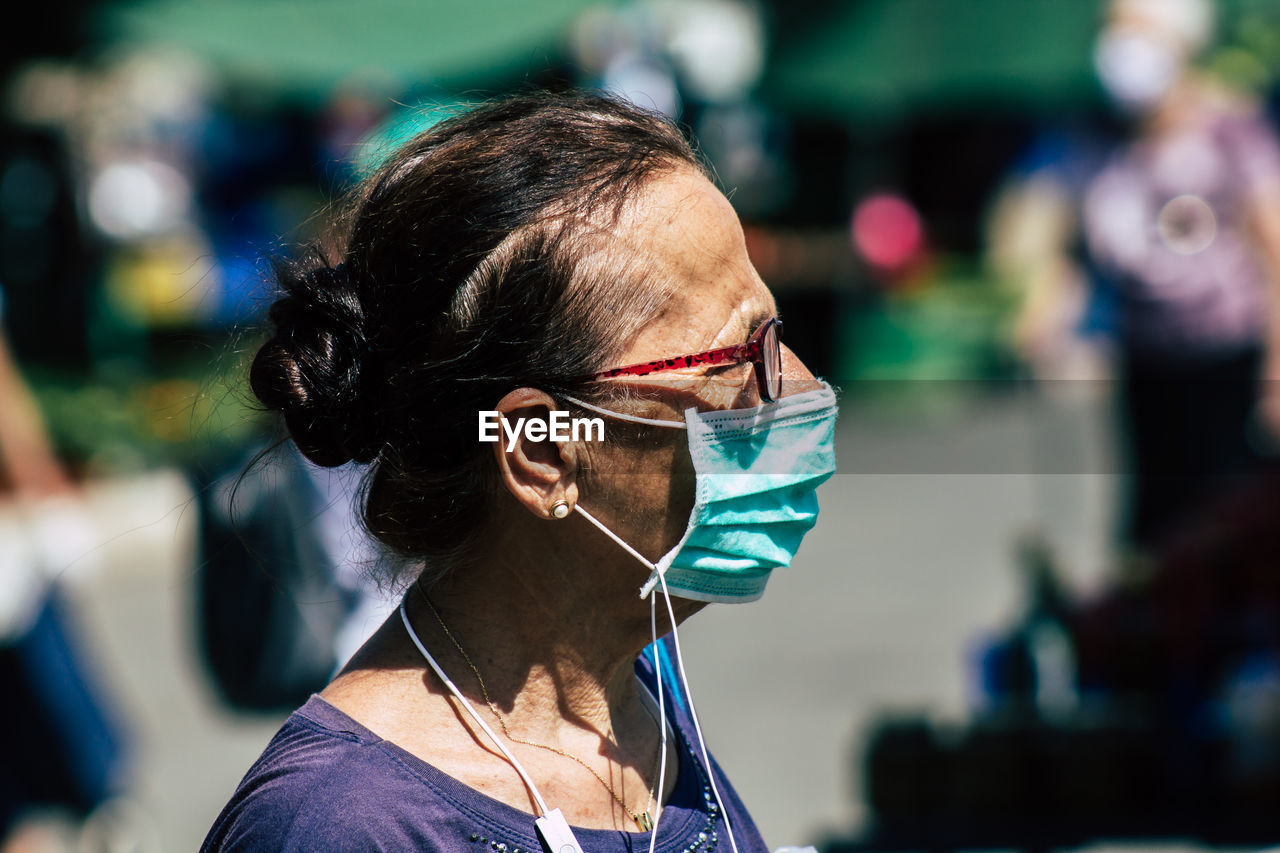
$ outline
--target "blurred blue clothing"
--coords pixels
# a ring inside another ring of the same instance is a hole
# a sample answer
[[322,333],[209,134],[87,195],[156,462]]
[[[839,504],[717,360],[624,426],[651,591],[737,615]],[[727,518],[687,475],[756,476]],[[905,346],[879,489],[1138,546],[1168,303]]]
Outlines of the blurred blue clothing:
[[[1116,142],[1102,131],[1065,127],[1051,129],[1037,136],[1013,167],[1014,174],[1025,176],[1049,174],[1057,186],[1067,193],[1071,206],[1078,211],[1082,207],[1085,190],[1104,167]],[[1078,238],[1067,250],[1079,266],[1089,285],[1086,304],[1073,330],[1079,337],[1094,339],[1114,339],[1120,329],[1118,294],[1113,281],[1099,270],[1082,240]]]
[[121,791],[129,751],[124,729],[91,676],[62,599],[56,591],[51,591],[33,625],[11,644],[0,647],[0,682],[5,685],[5,701],[0,703],[0,726],[7,734],[0,756],[0,838],[10,823],[28,808],[62,806],[82,815]]

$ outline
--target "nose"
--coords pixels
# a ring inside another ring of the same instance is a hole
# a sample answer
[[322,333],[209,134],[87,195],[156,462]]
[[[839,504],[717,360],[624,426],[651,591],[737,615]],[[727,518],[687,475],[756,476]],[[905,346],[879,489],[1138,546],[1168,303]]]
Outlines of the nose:
[[782,386],[781,391],[782,397],[803,393],[821,388],[821,383],[808,369],[797,355],[783,343],[781,349]]

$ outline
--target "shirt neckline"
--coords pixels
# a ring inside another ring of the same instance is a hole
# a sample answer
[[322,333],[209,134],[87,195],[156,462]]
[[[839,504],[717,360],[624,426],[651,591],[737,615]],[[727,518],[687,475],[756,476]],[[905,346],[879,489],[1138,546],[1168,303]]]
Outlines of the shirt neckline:
[[[395,743],[381,737],[315,693],[295,714],[327,731],[352,735],[359,743],[379,749],[427,785],[453,808],[491,834],[473,833],[471,840],[476,843],[487,842],[500,853],[511,853],[517,848],[522,852],[535,853],[541,849],[534,827],[535,815],[496,799],[464,783]],[[678,761],[676,785],[662,815],[655,850],[670,853],[683,849],[690,835],[698,835],[700,823],[711,827],[720,816],[717,812],[708,812],[710,794],[706,770],[702,768],[672,711],[669,707],[667,717],[675,732],[675,750]],[[629,850],[648,850],[651,833],[571,826],[583,849],[600,849],[624,837]]]

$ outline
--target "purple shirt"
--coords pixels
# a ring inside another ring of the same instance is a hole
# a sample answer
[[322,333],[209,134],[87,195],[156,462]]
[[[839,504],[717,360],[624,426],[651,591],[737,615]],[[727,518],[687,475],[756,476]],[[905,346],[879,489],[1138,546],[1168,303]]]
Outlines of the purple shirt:
[[1122,333],[1129,348],[1139,354],[1172,355],[1227,354],[1260,345],[1266,328],[1269,271],[1264,265],[1247,213],[1251,194],[1265,192],[1280,183],[1280,144],[1264,116],[1222,113],[1207,115],[1200,124],[1165,137],[1142,140],[1120,150],[1087,188],[1083,210],[1084,237],[1098,268],[1117,283],[1124,308]]
[[[206,837],[201,853],[241,851],[449,851],[453,853],[540,853],[533,816],[478,792],[367,729],[316,695],[289,717],[248,772]],[[678,782],[661,816],[656,849],[660,853],[728,853],[732,850],[723,819],[714,801],[705,768],[693,749],[696,737],[683,703],[668,704],[667,713],[677,736],[671,745],[679,759]],[[767,849],[755,825],[714,759],[711,772],[733,828],[739,853],[766,853]],[[584,853],[647,853],[649,833],[573,828]],[[649,689],[654,690],[652,667],[638,661],[636,671]]]

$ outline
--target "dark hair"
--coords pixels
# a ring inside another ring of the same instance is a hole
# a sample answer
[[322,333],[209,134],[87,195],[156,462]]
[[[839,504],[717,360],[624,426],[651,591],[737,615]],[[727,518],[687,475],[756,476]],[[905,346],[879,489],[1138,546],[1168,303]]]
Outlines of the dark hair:
[[264,405],[280,412],[299,450],[320,466],[336,466],[351,460],[373,463],[365,481],[363,517],[367,530],[399,556],[424,563],[438,576],[467,555],[482,528],[493,478],[492,458],[475,439],[477,410],[492,409],[503,394],[516,387],[534,386],[556,395],[592,396],[591,386],[576,378],[605,367],[670,300],[675,285],[658,279],[608,238],[626,203],[651,177],[682,166],[705,171],[681,132],[665,118],[603,94],[523,94],[482,105],[444,121],[410,141],[353,192],[334,235],[295,260],[274,262],[275,277],[283,293],[269,310],[272,335],[258,352],[251,368],[251,388]]

